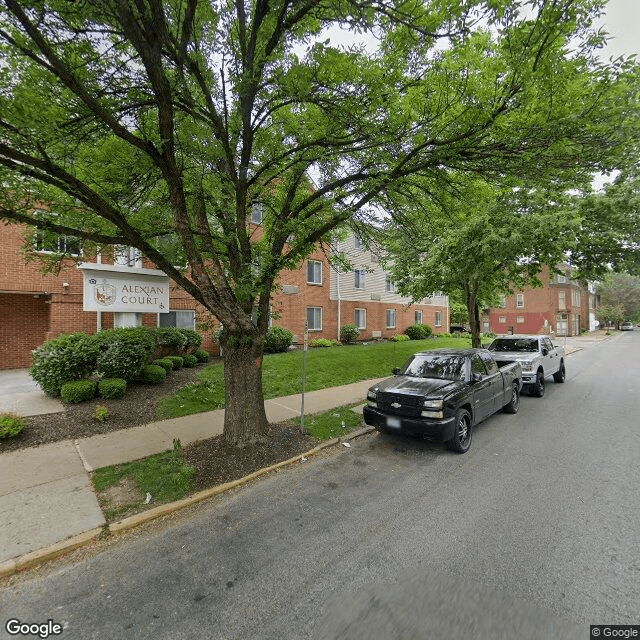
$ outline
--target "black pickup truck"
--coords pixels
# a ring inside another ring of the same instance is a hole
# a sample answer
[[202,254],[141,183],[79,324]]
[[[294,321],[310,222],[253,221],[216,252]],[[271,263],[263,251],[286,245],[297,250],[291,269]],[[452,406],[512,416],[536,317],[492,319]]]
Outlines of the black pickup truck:
[[367,395],[367,404],[363,410],[365,423],[381,431],[419,436],[442,443],[458,453],[464,453],[471,447],[472,427],[501,409],[513,414],[518,411],[522,377],[520,363],[514,362],[499,368],[492,354],[487,349],[438,349],[414,354],[401,369],[393,369],[394,376],[386,379],[370,388]]

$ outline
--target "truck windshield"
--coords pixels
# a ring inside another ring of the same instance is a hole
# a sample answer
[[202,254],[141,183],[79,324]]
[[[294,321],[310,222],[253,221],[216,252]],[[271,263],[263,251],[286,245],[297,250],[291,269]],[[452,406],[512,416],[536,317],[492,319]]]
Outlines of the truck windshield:
[[416,354],[412,358],[405,366],[403,374],[408,376],[424,378],[431,378],[451,380],[464,380],[464,357],[452,355],[422,355]]
[[534,338],[520,338],[518,339],[497,339],[489,346],[489,350],[499,352],[538,352],[538,340]]

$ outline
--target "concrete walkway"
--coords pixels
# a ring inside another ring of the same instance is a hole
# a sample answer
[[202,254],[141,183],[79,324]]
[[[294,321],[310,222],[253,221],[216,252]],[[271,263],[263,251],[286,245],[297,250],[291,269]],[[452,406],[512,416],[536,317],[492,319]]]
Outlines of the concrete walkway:
[[[105,521],[92,488],[89,473],[98,468],[134,460],[171,449],[175,437],[184,445],[221,434],[223,429],[224,413],[223,409],[148,424],[143,426],[77,440],[68,440],[35,448],[0,454],[0,575],[9,571],[14,560],[29,554],[38,554],[39,550],[103,526]],[[64,410],[59,402],[46,398],[34,383],[25,379],[26,371],[0,371],[0,411],[6,406],[15,411],[22,406],[25,416]],[[305,414],[321,413],[335,407],[365,401],[367,389],[379,379],[373,379],[338,387],[309,392],[305,396]],[[298,394],[264,401],[269,422],[280,422],[299,415],[302,396]],[[565,347],[567,355],[608,338],[603,332],[572,338],[555,338],[554,342]]]
[[[89,472],[101,467],[127,462],[171,449],[175,437],[184,445],[221,434],[223,430],[224,409],[151,423],[144,426],[76,440],[68,440],[39,447],[0,454],[0,576],[3,563],[104,525],[105,521],[90,483]],[[324,412],[335,407],[365,401],[367,389],[379,379],[373,379],[338,387],[305,393],[305,414]],[[281,422],[300,414],[301,394],[264,401],[269,422]]]

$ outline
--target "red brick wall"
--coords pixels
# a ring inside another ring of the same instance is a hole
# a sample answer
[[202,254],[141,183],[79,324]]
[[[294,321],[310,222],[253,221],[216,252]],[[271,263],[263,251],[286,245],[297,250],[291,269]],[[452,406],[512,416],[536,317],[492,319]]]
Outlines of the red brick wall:
[[0,369],[25,368],[31,365],[31,351],[44,342],[48,326],[50,305],[42,298],[34,298],[32,294],[12,294],[0,293]]

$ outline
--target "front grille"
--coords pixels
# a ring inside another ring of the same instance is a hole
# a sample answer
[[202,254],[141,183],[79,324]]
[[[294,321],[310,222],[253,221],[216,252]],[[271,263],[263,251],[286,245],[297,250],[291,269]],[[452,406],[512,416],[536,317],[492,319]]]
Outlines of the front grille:
[[409,417],[419,417],[422,410],[422,397],[413,395],[406,395],[391,393],[378,393],[378,409],[384,413],[392,415],[399,415]]

